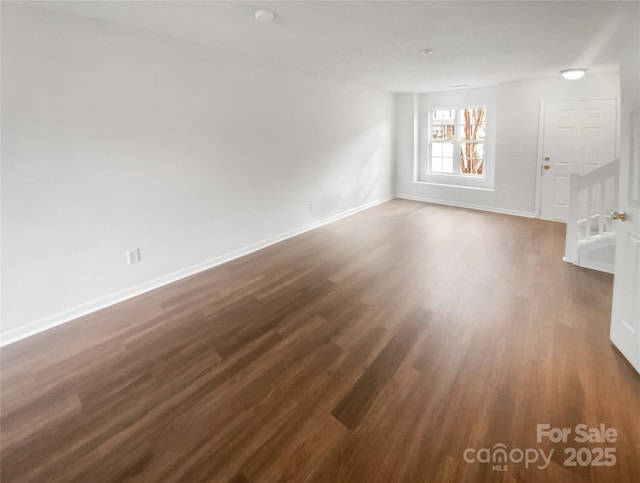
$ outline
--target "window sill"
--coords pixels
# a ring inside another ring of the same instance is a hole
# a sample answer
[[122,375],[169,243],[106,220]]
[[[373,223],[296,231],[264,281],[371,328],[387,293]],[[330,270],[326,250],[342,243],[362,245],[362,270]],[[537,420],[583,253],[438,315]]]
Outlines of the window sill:
[[417,177],[414,181],[415,184],[420,184],[445,187],[450,188],[457,188],[470,189],[484,191],[494,191],[493,180],[485,177],[477,177],[465,175],[435,174],[430,173]]
[[456,188],[469,189],[483,191],[488,191],[492,192],[496,190],[492,187],[487,187],[473,186],[462,184],[455,184],[439,182],[435,182],[419,180],[415,180],[413,184],[418,184],[436,186],[451,188]]

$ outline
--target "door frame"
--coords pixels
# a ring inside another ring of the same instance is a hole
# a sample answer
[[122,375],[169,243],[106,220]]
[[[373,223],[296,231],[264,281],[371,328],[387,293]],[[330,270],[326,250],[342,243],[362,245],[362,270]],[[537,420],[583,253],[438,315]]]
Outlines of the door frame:
[[595,101],[607,101],[614,100],[616,105],[615,147],[615,154],[614,159],[619,157],[620,141],[620,95],[616,98],[596,98],[588,99],[584,98],[570,99],[541,98],[539,102],[538,117],[539,115],[538,132],[538,143],[537,150],[535,207],[534,211],[536,218],[562,223],[564,222],[557,220],[553,220],[541,217],[541,201],[542,177],[544,150],[544,124],[546,112],[546,104],[553,102],[572,102]]

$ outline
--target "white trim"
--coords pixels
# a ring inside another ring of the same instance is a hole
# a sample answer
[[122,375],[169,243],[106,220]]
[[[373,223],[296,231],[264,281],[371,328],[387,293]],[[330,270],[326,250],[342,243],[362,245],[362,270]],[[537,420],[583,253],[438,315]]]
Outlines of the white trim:
[[494,188],[490,188],[473,186],[454,184],[447,184],[438,182],[422,181],[414,181],[414,184],[419,184],[436,186],[445,187],[476,190],[483,191],[494,192],[495,190]]
[[491,207],[473,204],[454,202],[415,196],[402,194],[397,194],[396,198],[422,202],[455,207],[471,209],[509,215],[531,218],[536,218],[535,213],[526,211],[505,209],[501,208]]
[[545,107],[547,101],[540,99],[539,104],[538,142],[537,153],[536,193],[535,204],[535,213],[537,217],[541,218],[541,200],[542,178],[542,164],[544,145],[544,119],[546,114]]
[[12,329],[0,335],[0,347],[5,346],[57,326],[150,291],[249,254],[290,238],[312,230],[393,199],[395,196],[389,196],[340,213],[327,218],[258,242],[191,266],[153,279],[62,311]]
[[614,265],[613,263],[610,264],[605,262],[593,261],[586,261],[588,262],[574,263],[575,266],[579,267],[598,271],[611,274],[615,274]]
[[414,116],[413,123],[413,146],[414,150],[413,161],[413,178],[414,182],[418,180],[420,169],[420,118],[419,120],[420,113],[419,95],[416,92],[413,99],[413,112]]

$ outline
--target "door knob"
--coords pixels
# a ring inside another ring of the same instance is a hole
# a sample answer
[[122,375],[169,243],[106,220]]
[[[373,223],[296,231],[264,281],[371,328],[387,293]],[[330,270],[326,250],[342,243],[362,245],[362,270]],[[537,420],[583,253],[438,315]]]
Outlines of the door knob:
[[625,221],[627,218],[627,216],[625,212],[623,211],[619,211],[621,212],[611,212],[611,216],[612,220],[616,220]]
[[550,169],[550,166],[549,165],[545,165],[542,167],[546,170]]

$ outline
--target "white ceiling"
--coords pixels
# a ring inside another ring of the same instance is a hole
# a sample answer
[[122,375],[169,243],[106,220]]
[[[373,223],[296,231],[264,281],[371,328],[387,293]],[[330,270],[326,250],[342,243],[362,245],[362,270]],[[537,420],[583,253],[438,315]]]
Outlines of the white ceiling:
[[[626,47],[640,51],[639,2],[549,1],[408,1],[329,1],[253,2],[175,1],[119,1],[38,2],[31,5],[134,26],[334,78],[358,83],[393,92],[449,90],[453,85],[485,86],[508,81],[556,75],[559,70],[570,67],[588,67],[591,72],[616,70],[619,52]],[[252,17],[258,8],[269,8],[277,14],[272,24],[258,24]],[[428,58],[418,52],[428,47],[436,52]]]

